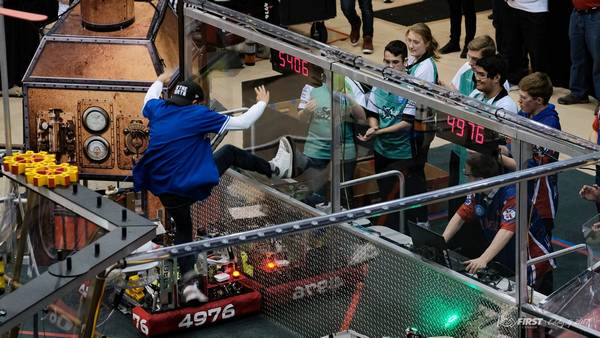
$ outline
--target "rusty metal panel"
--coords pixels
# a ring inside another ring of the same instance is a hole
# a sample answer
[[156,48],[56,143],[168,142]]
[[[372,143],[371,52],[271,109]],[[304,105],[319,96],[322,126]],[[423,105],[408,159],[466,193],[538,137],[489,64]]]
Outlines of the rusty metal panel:
[[[145,148],[147,140],[142,137],[147,134],[147,126],[140,116],[145,92],[137,92],[104,91],[71,89],[39,88],[28,86],[27,90],[28,110],[28,141],[27,148],[35,150],[40,150],[50,147],[51,128],[42,128],[41,124],[44,122],[66,128],[72,123],[75,129],[74,149],[74,158],[64,151],[68,148],[65,144],[64,133],[57,136],[63,138],[63,142],[58,146],[55,140],[53,149],[60,150],[62,155],[57,157],[63,162],[72,161],[79,165],[81,174],[116,176],[130,176],[133,162]],[[109,157],[102,161],[95,161],[86,155],[84,147],[86,142],[92,137],[101,137],[108,142],[110,152]],[[108,126],[101,130],[91,130],[82,123],[85,112],[91,107],[100,107],[109,115]],[[61,109],[60,119],[53,122],[51,109]]]
[[[116,166],[114,153],[116,144],[115,139],[114,117],[112,100],[100,99],[95,98],[93,99],[82,99],[78,101],[77,106],[76,124],[77,128],[76,140],[77,146],[77,164],[82,169],[88,168],[111,169]],[[100,112],[107,114],[108,125],[97,131],[89,130],[85,127],[83,122],[85,113],[91,111],[88,109],[95,109]],[[95,151],[91,154],[85,149],[92,140],[102,143],[96,143]],[[106,145],[106,156],[101,155],[99,145],[103,143]]]
[[178,55],[179,47],[177,30],[178,32],[178,24],[176,16],[172,10],[167,10],[160,26],[154,43],[158,52],[160,58],[167,69],[175,69],[178,65]]
[[132,23],[135,17],[134,8],[134,0],[81,0],[80,5],[83,25],[89,28],[105,28],[112,27],[113,29],[122,25],[128,25]]
[[144,45],[136,45],[101,43],[85,43],[54,41],[47,40],[44,45],[37,61],[32,70],[31,77],[81,79],[96,80],[119,81],[134,80],[152,82],[156,79],[157,74],[148,47]]
[[52,33],[59,36],[63,35],[89,37],[102,37],[123,38],[146,39],[152,25],[153,18],[156,11],[153,6],[146,2],[140,2],[136,1],[134,4],[135,14],[135,22],[131,25],[123,29],[109,32],[101,32],[85,29],[82,25],[82,19],[79,5],[73,8],[71,12],[67,14],[64,20]]

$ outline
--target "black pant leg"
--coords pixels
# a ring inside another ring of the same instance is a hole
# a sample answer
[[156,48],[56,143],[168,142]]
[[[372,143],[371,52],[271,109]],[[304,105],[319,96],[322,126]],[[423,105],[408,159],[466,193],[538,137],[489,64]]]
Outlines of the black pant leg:
[[461,6],[461,0],[448,0],[449,7],[450,13],[450,40],[458,44],[460,40],[461,30],[462,13]]
[[531,60],[531,67],[533,72],[538,71],[548,73],[548,61],[549,55],[547,39],[548,23],[548,13],[529,13],[521,11],[519,18],[521,23],[520,26],[524,41],[524,44]]
[[505,26],[504,19],[506,16],[506,8],[507,6],[504,0],[493,0],[493,25],[495,28],[495,37],[497,49],[498,53],[504,54],[504,24]]
[[471,40],[475,37],[476,31],[476,16],[475,5],[474,0],[462,0],[462,12],[465,18],[465,48]]
[[524,43],[522,23],[520,19],[520,15],[522,11],[507,6],[506,16],[503,20],[504,24],[504,28],[503,45],[502,50],[508,66],[508,74],[507,72],[508,81],[512,84],[518,84],[520,80],[528,71],[528,62],[523,60],[525,47]]
[[[163,194],[158,197],[168,213],[168,216],[173,218],[175,225],[175,244],[181,244],[190,242],[194,240],[193,231],[193,225],[190,210],[193,201],[186,198],[170,194]],[[193,255],[181,256],[177,258],[178,265],[182,276],[188,272],[193,270],[196,259],[196,254]]]
[[272,173],[270,165],[267,161],[249,152],[236,147],[232,145],[225,145],[214,153],[213,157],[219,172],[220,177],[229,167],[234,166],[246,170],[257,172],[270,178]]

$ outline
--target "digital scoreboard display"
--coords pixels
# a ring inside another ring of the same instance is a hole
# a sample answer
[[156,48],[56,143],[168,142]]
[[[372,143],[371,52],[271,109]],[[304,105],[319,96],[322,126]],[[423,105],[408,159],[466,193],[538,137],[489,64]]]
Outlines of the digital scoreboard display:
[[436,136],[444,139],[455,144],[460,145],[477,152],[490,154],[496,152],[499,145],[507,144],[505,137],[494,131],[467,120],[460,118],[438,111],[436,115]]
[[309,71],[310,63],[302,59],[286,53],[284,52],[271,49],[271,60],[273,70],[285,74],[298,74],[307,77],[309,76]]

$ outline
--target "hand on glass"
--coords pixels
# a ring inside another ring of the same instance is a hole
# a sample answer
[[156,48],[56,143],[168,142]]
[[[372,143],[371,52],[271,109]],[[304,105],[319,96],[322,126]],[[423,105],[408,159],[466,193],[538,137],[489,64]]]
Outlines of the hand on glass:
[[486,268],[487,266],[488,260],[487,262],[484,258],[481,257],[463,262],[466,266],[467,264],[466,269],[468,273],[475,274],[478,270]]
[[257,102],[260,101],[262,101],[268,104],[270,97],[270,96],[269,92],[265,89],[264,85],[260,85],[260,86],[254,88],[254,89],[256,93],[256,98]]
[[583,186],[579,192],[579,194],[583,199],[596,202],[600,202],[600,188],[599,186],[594,184],[593,186],[585,185]]
[[365,142],[370,140],[372,137],[376,135],[376,130],[377,132],[378,128],[371,127],[366,131],[364,135],[357,135],[357,138],[361,141]]

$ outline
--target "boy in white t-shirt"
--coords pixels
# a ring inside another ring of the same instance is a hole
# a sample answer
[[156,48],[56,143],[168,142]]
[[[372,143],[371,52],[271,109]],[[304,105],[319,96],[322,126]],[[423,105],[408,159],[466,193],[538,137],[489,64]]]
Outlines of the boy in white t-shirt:
[[469,96],[496,107],[504,109],[509,112],[517,114],[518,108],[516,104],[502,85],[506,80],[506,62],[498,55],[487,57],[477,61],[474,69],[476,88]]

